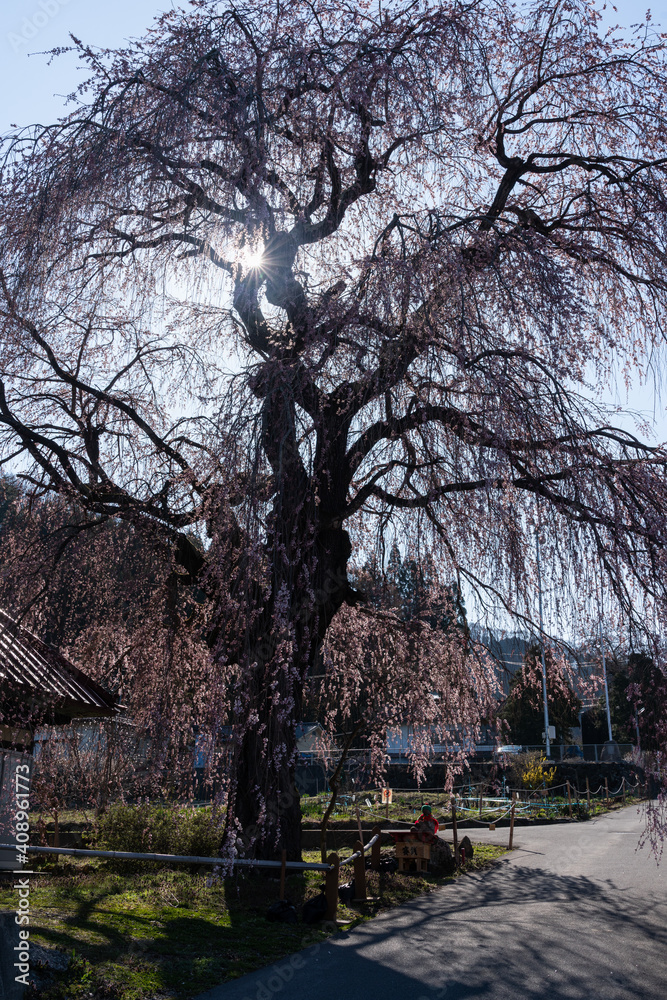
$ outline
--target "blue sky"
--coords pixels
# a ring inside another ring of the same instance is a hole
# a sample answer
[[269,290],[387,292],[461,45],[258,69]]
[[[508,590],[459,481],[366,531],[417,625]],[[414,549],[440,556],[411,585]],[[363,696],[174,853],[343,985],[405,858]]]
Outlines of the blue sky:
[[85,41],[101,47],[120,47],[126,38],[142,34],[156,15],[172,6],[168,0],[47,0],[3,0],[0,4],[0,92],[3,98],[0,113],[0,133],[5,134],[13,123],[18,125],[55,120],[63,112],[63,96],[72,91],[83,78],[77,60],[70,55],[61,56],[49,66],[47,56],[34,54],[70,44],[69,32]]
[[[33,54],[68,45],[70,32],[85,41],[101,47],[119,47],[126,38],[142,34],[156,15],[172,6],[171,0],[63,0],[3,0],[0,4],[0,92],[3,98],[0,113],[0,134],[7,132],[12,124],[22,125],[38,121],[55,120],[63,110],[62,96],[72,91],[83,77],[76,59],[69,55],[61,56],[48,66],[47,56]],[[616,14],[609,3],[604,16],[610,22],[628,24],[643,19],[645,3],[619,0]],[[662,0],[652,9],[654,21],[667,25],[667,2]]]
[[[39,54],[58,46],[68,46],[70,32],[92,45],[112,48],[121,46],[126,38],[143,34],[156,15],[172,6],[171,0],[60,0],[2,0],[0,7],[0,92],[3,98],[0,110],[0,134],[4,134],[14,125],[54,121],[64,110],[64,96],[72,91],[83,78],[77,59],[70,54],[61,55],[48,66],[48,56]],[[606,389],[604,395],[609,402],[629,406],[656,420],[656,439],[667,440],[666,394],[658,395],[652,385],[642,386],[635,384],[627,397],[624,389]],[[609,3],[604,11],[607,22],[627,25],[644,19],[644,2],[634,3],[630,0],[618,0],[615,11]],[[662,0],[652,9],[653,21],[667,26],[667,0]]]

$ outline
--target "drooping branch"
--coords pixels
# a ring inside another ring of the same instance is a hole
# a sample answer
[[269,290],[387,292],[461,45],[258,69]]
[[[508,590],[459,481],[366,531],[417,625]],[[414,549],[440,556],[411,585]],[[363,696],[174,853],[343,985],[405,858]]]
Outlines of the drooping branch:
[[[401,681],[348,607],[359,599],[348,579],[350,557],[399,535],[418,550],[427,541],[437,553],[439,575],[492,595],[507,614],[528,622],[533,581],[532,533],[538,513],[552,586],[569,595],[587,583],[598,558],[633,628],[646,627],[645,608],[667,615],[665,453],[614,427],[589,380],[608,381],[616,365],[644,366],[667,326],[667,186],[664,43],[648,30],[622,49],[598,33],[597,13],[584,2],[541,1],[518,14],[500,0],[481,5],[398,2],[387,12],[312,0],[274,7],[252,0],[239,8],[204,0],[190,11],[165,14],[149,39],[118,53],[95,54],[78,45],[92,75],[84,102],[56,126],[15,135],[5,145],[0,201],[3,288],[0,420],[4,456],[38,495],[55,491],[94,515],[160,528],[178,563],[169,579],[171,608],[200,586],[206,594],[206,632],[229,687],[238,753],[227,828],[233,848],[238,826],[259,829],[253,850],[270,853],[281,838],[271,805],[293,784],[294,729],[313,664],[343,615],[361,661],[378,655],[392,683]],[[437,676],[474,722],[463,643],[446,651],[451,673]],[[338,649],[337,675],[349,696],[361,677]],[[297,796],[283,817],[296,855]],[[406,657],[417,648],[416,632],[400,639]],[[424,675],[437,668],[436,645]],[[242,789],[259,787],[256,803]]]

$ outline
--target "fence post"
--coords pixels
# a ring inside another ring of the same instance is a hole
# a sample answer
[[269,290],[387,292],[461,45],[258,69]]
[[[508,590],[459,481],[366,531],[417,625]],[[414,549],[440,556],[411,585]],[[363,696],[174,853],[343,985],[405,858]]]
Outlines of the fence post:
[[285,900],[285,887],[286,865],[287,852],[283,848],[281,858],[280,888],[280,900]]
[[569,818],[572,819],[572,811],[571,792],[569,780],[566,781],[567,792],[568,806]]
[[481,819],[483,808],[483,796],[481,791],[480,790],[479,799],[479,816]]
[[606,803],[606,807],[610,809],[610,802],[608,784],[608,780],[609,779],[605,778],[605,785]]
[[516,796],[517,792],[512,792],[512,802],[510,810],[510,819],[509,840],[508,849],[512,851],[513,845],[513,840],[514,824],[515,816]]
[[363,845],[361,841],[357,841],[354,846],[354,852],[360,852],[360,856],[354,860],[354,874],[355,900],[365,901],[367,897],[366,888],[365,858]]
[[451,799],[452,817],[453,843],[455,860],[458,862],[458,840],[455,797],[452,795]]
[[626,802],[625,780],[625,778],[623,775],[622,780],[622,795],[624,806]]
[[328,921],[335,921],[337,912],[338,896],[339,868],[339,857],[337,853],[333,853],[328,856],[327,861],[331,868],[325,873],[325,891],[327,906],[325,918]]
[[371,866],[372,870],[378,871],[380,866],[381,848],[381,842],[380,838],[381,830],[380,826],[375,826],[372,831],[372,836],[377,836],[378,838],[372,846],[371,851]]
[[591,810],[590,795],[590,788],[589,779],[586,775],[586,783],[587,805],[587,810],[589,814]]

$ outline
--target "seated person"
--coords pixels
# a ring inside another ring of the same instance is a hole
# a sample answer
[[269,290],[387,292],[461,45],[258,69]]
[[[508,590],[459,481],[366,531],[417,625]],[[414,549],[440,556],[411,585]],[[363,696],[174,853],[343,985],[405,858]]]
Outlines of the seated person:
[[427,804],[423,804],[421,814],[411,829],[423,843],[433,843],[437,841],[437,833],[439,828],[439,824],[437,820],[432,814],[431,806]]

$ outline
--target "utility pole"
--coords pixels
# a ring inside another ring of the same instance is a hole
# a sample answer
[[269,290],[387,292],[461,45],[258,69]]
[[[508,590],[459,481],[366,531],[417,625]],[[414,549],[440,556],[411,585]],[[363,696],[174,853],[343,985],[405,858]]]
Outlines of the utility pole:
[[543,609],[542,594],[541,571],[539,530],[539,524],[535,530],[536,544],[536,552],[538,587],[539,611],[540,644],[542,671],[543,704],[544,712],[544,729],[546,744],[546,757],[550,757],[549,715],[548,710],[546,668],[544,644],[543,631]]
[[600,579],[600,612],[599,629],[604,685],[605,699],[608,728],[608,739],[612,742],[612,731],[608,688],[606,666],[606,660],[603,636],[603,588],[602,569],[599,565]]

